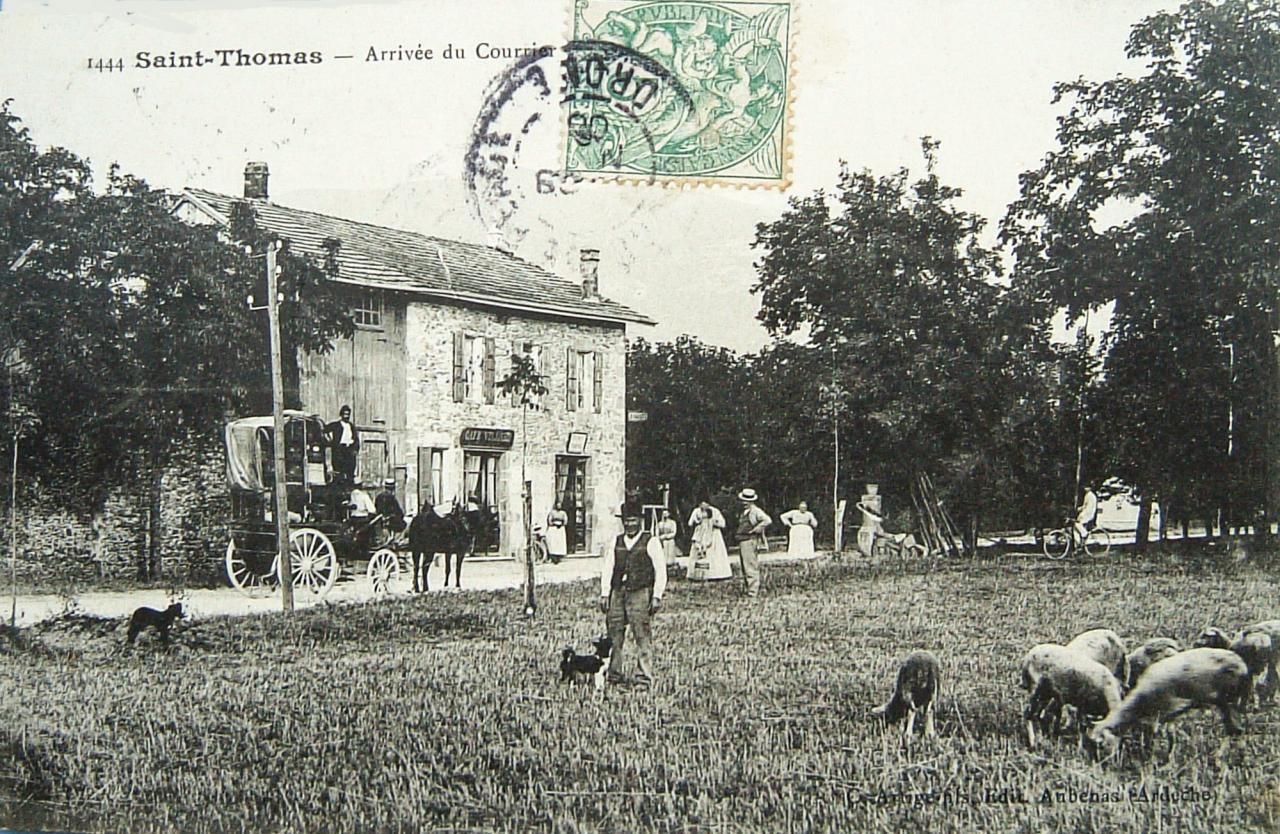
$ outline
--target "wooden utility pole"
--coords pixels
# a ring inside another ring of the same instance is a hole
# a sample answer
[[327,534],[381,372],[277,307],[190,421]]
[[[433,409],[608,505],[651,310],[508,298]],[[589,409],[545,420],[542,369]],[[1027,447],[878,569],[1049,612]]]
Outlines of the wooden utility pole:
[[527,417],[529,406],[529,394],[527,382],[521,392],[522,426],[522,461],[521,474],[524,529],[525,585],[525,615],[531,617],[536,614],[535,589],[536,582],[532,542],[532,507],[531,482],[527,476],[527,458],[528,450]]
[[834,443],[833,488],[834,557],[839,560],[843,544],[842,537],[842,516],[839,495],[840,460],[839,411],[836,351],[836,344],[832,343],[832,398],[831,402]]
[[285,425],[283,411],[282,357],[280,332],[277,253],[281,247],[280,241],[274,239],[268,243],[266,254],[267,282],[267,305],[269,321],[273,425],[273,452],[275,479],[275,510],[279,572],[281,581],[283,609],[287,612],[294,609],[293,584],[291,570],[288,513],[287,476],[285,457]]
[[17,584],[16,580],[17,540],[16,506],[17,496],[17,471],[20,439],[16,417],[14,413],[13,372],[12,361],[8,363],[11,428],[13,451],[11,477],[10,530],[10,565],[12,596],[11,601],[11,629],[16,630]]

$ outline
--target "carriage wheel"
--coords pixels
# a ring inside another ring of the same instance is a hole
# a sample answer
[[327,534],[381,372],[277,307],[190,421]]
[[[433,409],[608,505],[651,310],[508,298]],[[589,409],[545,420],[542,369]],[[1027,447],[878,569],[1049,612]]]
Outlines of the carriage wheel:
[[336,582],[340,571],[334,546],[325,534],[312,528],[303,528],[293,532],[290,536],[291,571],[294,588],[307,588],[317,595],[325,595]]
[[271,561],[269,569],[265,573],[255,569],[255,566],[248,561],[246,555],[236,548],[234,536],[228,542],[224,561],[226,573],[231,585],[243,594],[252,597],[261,597],[273,592],[276,587],[276,560]]
[[401,572],[400,558],[395,551],[387,548],[381,548],[373,553],[368,564],[367,573],[373,590],[376,595],[383,595],[398,590]]

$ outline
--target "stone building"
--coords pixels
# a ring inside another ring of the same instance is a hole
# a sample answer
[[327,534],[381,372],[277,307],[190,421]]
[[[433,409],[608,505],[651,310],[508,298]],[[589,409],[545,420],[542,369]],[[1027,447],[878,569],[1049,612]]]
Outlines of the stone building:
[[[377,226],[278,205],[268,201],[266,165],[252,163],[246,168],[243,198],[188,187],[180,196],[174,212],[188,221],[228,225],[234,203],[248,201],[260,228],[288,240],[292,251],[330,260],[332,278],[348,289],[357,332],[325,356],[299,356],[299,395],[303,409],[334,420],[341,404],[350,404],[362,439],[357,474],[367,483],[393,477],[405,508],[476,498],[498,516],[498,531],[480,546],[500,556],[518,553],[524,544],[521,472],[526,459],[534,523],[540,523],[557,501],[571,518],[567,537],[573,552],[592,551],[613,528],[625,485],[625,338],[627,325],[654,323],[646,317],[598,294],[598,252],[582,249],[580,280],[570,281],[498,249]],[[526,416],[516,400],[496,388],[518,354],[529,355],[546,378],[548,392]]]

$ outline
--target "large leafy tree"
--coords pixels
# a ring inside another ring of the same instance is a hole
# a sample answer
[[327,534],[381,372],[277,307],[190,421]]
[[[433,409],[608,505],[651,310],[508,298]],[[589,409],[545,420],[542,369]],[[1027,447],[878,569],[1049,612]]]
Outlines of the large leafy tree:
[[1039,168],[1023,175],[1021,195],[1006,215],[1001,234],[1017,257],[1014,292],[1046,319],[1055,308],[1066,308],[1072,316],[1107,305],[1113,311],[1099,399],[1109,467],[1149,499],[1154,495],[1182,513],[1222,506],[1239,521],[1263,509],[1269,489],[1272,518],[1280,479],[1276,472],[1274,389],[1277,379],[1271,332],[1277,328],[1277,273],[1280,261],[1280,29],[1280,6],[1249,0],[1190,2],[1175,12],[1153,15],[1132,28],[1126,54],[1147,61],[1144,75],[1093,82],[1082,79],[1056,87],[1056,100],[1070,104],[1059,122],[1057,145]]
[[[32,447],[32,462],[72,484],[90,508],[98,508],[112,486],[143,479],[153,526],[150,551],[138,566],[142,576],[158,574],[161,477],[177,453],[191,447],[207,448],[230,412],[268,407],[269,395],[265,316],[248,310],[246,295],[263,296],[264,266],[240,245],[262,243],[250,212],[241,212],[230,231],[184,223],[172,215],[171,197],[112,167],[101,192],[95,191],[88,166],[65,149],[38,150],[7,103],[0,109],[0,261],[0,302],[15,315],[18,346],[31,368],[32,406],[42,425]],[[318,264],[287,254],[281,260],[282,317],[287,357],[297,349],[327,351],[335,337],[351,333],[349,312]]]
[[847,434],[859,460],[858,469],[888,484],[891,491],[905,497],[915,474],[930,473],[946,481],[952,510],[976,520],[998,488],[995,453],[1017,414],[1008,408],[1036,375],[1009,360],[1024,339],[1011,339],[998,311],[1002,293],[994,281],[1000,270],[997,255],[980,242],[984,220],[955,206],[960,190],[942,183],[934,171],[936,143],[926,138],[923,143],[927,173],[914,182],[905,168],[885,177],[842,167],[836,191],[793,199],[781,219],[758,226],[755,246],[764,252],[757,264],[759,280],[753,289],[761,296],[760,319],[775,337],[806,333],[809,348],[836,367],[831,385],[847,394]]

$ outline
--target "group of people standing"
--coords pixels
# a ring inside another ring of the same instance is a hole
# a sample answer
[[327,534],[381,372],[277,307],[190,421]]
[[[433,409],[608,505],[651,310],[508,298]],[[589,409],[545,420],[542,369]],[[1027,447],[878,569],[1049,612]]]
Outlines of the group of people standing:
[[[679,563],[678,525],[667,508],[652,533],[643,532],[641,507],[629,501],[620,511],[624,531],[602,549],[603,565],[600,581],[600,604],[616,660],[610,667],[609,680],[615,684],[623,681],[623,648],[628,635],[633,639],[637,671],[634,682],[647,688],[652,678],[652,618],[659,612],[667,585],[667,567]],[[759,505],[758,494],[748,487],[733,495],[727,488],[710,500],[701,501],[687,520],[691,533],[688,560],[688,577],[696,582],[729,579],[733,574],[725,539],[728,515],[737,521],[731,532],[738,545],[746,598],[756,600],[760,590],[759,551],[765,532],[773,520]],[[803,501],[798,507],[783,514],[780,520],[789,528],[788,554],[813,555],[816,520]]]
[[[718,495],[702,501],[692,510],[687,523],[690,532],[687,577],[694,581],[713,581],[731,578],[732,572],[725,532],[738,544],[746,592],[752,599],[758,594],[759,584],[758,558],[760,551],[768,548],[764,533],[773,521],[759,505],[758,494],[748,487],[734,495],[724,488]],[[783,514],[779,520],[788,527],[788,556],[805,557],[814,555],[814,531],[818,522],[803,501],[797,507]],[[667,565],[679,564],[678,527],[669,510],[663,510],[656,532],[663,548]],[[726,518],[732,518],[736,524],[730,529]]]

